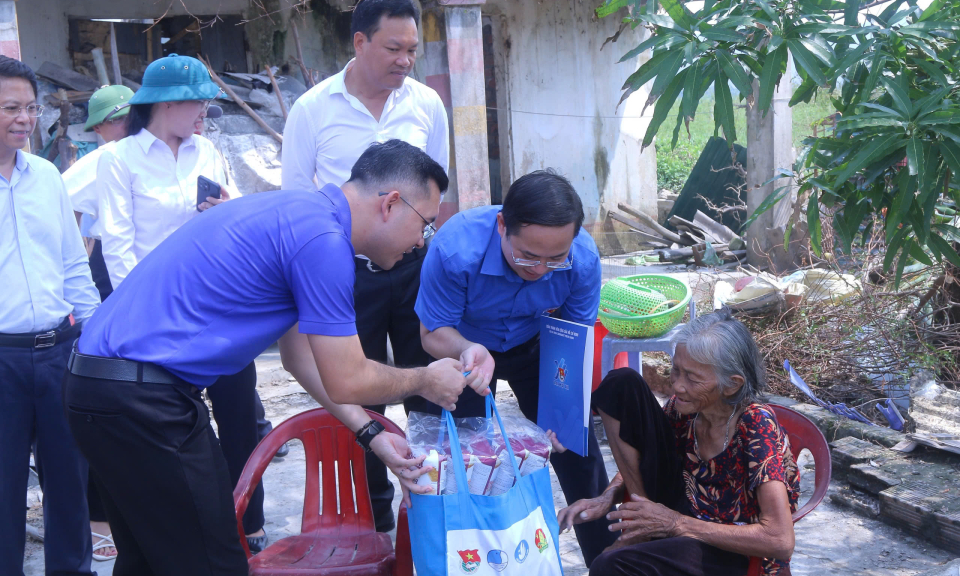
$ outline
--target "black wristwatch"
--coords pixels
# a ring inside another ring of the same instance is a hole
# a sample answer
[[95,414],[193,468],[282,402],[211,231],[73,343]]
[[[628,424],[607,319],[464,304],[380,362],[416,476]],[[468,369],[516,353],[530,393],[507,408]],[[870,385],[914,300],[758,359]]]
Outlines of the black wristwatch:
[[379,422],[375,420],[371,420],[358,430],[356,434],[356,442],[367,452],[371,451],[370,445],[375,436],[384,431],[384,426]]

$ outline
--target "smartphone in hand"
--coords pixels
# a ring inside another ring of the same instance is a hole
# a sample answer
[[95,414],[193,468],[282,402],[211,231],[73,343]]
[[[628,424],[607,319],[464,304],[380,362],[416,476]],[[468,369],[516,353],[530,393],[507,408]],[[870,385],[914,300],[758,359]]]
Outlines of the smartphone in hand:
[[207,197],[212,197],[217,199],[221,199],[221,186],[217,183],[201,175],[199,175],[197,183],[197,210],[200,211],[199,205],[206,201]]

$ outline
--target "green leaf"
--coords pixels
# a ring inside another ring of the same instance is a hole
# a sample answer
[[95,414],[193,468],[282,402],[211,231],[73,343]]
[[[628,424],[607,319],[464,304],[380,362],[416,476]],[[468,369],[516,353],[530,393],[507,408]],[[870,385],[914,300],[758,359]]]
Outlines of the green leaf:
[[714,86],[715,94],[715,104],[714,117],[722,127],[728,146],[732,148],[737,139],[732,98],[726,75],[721,70],[718,74],[716,82]]
[[764,12],[771,21],[775,22],[779,20],[778,15],[766,1],[767,0],[754,0],[757,5],[759,5]]
[[597,8],[596,11],[598,18],[602,18],[610,15],[622,8],[631,4],[631,0],[609,0],[607,3]]
[[860,0],[846,0],[844,10],[844,24],[851,27],[859,25],[858,18],[860,4]]
[[821,246],[822,234],[818,198],[819,192],[816,188],[812,189],[807,209],[807,219],[811,242],[812,247],[817,255],[822,254]]
[[862,168],[875,158],[888,152],[892,144],[901,138],[899,135],[892,134],[882,138],[873,138],[862,147],[853,158],[848,161],[845,166],[837,172],[836,179],[833,184],[836,189]]
[[919,126],[923,126],[956,125],[960,128],[960,110],[938,110],[921,117],[916,124]]
[[923,151],[918,138],[914,137],[907,142],[907,155],[909,175],[918,175],[919,166],[923,163]]
[[669,40],[672,34],[669,33],[665,34],[658,34],[653,36],[625,54],[617,63],[621,63],[636,57],[648,49],[653,48],[655,49]]
[[661,4],[669,16],[679,25],[684,29],[689,30],[693,28],[694,22],[693,16],[690,12],[680,0],[661,0]]
[[945,141],[940,142],[940,148],[941,154],[952,173],[955,179],[960,178],[960,146],[954,142],[945,140]]
[[941,86],[948,88],[951,86],[949,81],[939,65],[922,58],[909,58],[910,62],[922,70],[933,80]]
[[817,90],[818,86],[816,82],[811,78],[808,78],[803,81],[799,87],[797,87],[788,105],[792,107],[801,102],[809,102],[810,99]]
[[835,62],[835,55],[831,47],[822,37],[816,36],[799,39],[800,43],[805,47],[817,58],[827,66],[832,66]]
[[908,118],[913,114],[913,106],[909,96],[908,92],[901,76],[897,81],[884,77],[880,80],[886,89],[888,94],[892,97],[895,108]]
[[[894,288],[895,290],[899,289],[903,273],[908,258],[909,244],[900,254],[898,259],[894,282]],[[908,241],[911,244],[916,244],[912,239]]]
[[798,40],[792,39],[788,39],[786,43],[793,56],[798,68],[802,68],[818,85],[822,86],[827,84],[827,80],[816,59],[802,43]]
[[920,21],[924,21],[928,20],[937,14],[943,7],[941,0],[933,0],[927,8],[923,12],[918,20]]
[[799,35],[816,34],[833,34],[846,32],[850,30],[848,27],[836,24],[816,23],[805,23],[792,28],[793,32]]
[[690,71],[688,67],[675,76],[657,102],[642,143],[641,152],[652,143],[661,125],[664,121],[683,87],[686,75]]
[[873,40],[869,40],[844,55],[841,61],[836,64],[831,75],[833,80],[839,77],[851,67],[857,64],[862,60],[863,56],[873,45]]
[[886,254],[885,254],[883,266],[884,270],[888,270],[889,269],[894,257],[898,252],[902,244],[906,237],[909,229],[905,227],[898,230],[898,231],[891,241],[888,242]]
[[746,73],[741,64],[735,60],[728,51],[721,49],[717,49],[715,53],[717,61],[725,74],[744,97],[752,97],[752,85],[750,75]]
[[878,82],[885,58],[883,52],[875,47],[874,55],[870,65],[870,72],[860,92],[861,96],[857,101],[869,100],[872,98],[872,94],[876,87]]
[[741,26],[750,27],[754,27],[757,22],[755,18],[747,16],[730,16],[725,18],[721,18],[714,27],[717,28],[736,28]]
[[647,106],[656,101],[664,91],[668,85],[676,76],[684,60],[684,55],[682,51],[676,50],[670,52],[657,71],[656,76],[647,101]]
[[734,31],[720,28],[711,28],[713,29],[704,30],[700,32],[706,39],[718,42],[725,42],[738,43],[744,41],[745,36]]
[[692,70],[687,74],[683,90],[680,113],[682,118],[694,118],[699,102],[699,95],[700,85],[702,78],[702,72],[705,67],[704,62],[698,61],[688,68]]
[[916,179],[909,175],[904,177],[902,173],[898,179],[898,189],[895,197],[893,198],[891,208],[888,212],[886,218],[886,233],[888,239],[893,235],[893,231],[898,229],[899,225],[906,223],[907,217],[915,196],[914,192]]
[[915,241],[911,239],[909,247],[909,251],[911,256],[918,261],[929,266],[933,264],[933,262],[927,254],[923,250],[921,246]]
[[759,84],[759,101],[758,103],[761,114],[765,114],[770,109],[774,92],[778,83],[783,70],[787,54],[787,47],[785,43],[771,53],[768,53],[764,62]]
[[791,192],[791,186],[783,186],[775,189],[765,198],[757,208],[741,226],[741,231],[746,231],[754,221],[770,209]]
[[942,237],[935,233],[930,235],[929,242],[930,244],[937,247],[942,256],[945,256],[950,263],[957,267],[960,267],[960,256],[954,248],[952,244],[943,239]]

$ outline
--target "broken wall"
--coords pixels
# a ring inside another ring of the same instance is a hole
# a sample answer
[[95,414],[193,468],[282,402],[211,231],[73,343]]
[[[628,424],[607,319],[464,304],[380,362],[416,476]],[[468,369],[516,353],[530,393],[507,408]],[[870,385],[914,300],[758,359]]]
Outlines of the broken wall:
[[601,47],[606,39],[617,33],[621,19],[615,16],[598,20],[594,13],[597,3],[568,0],[541,1],[489,0],[483,7],[484,14],[492,16],[499,111],[487,111],[498,114],[504,191],[519,176],[538,169],[554,167],[570,180],[581,196],[586,214],[585,226],[597,238],[601,233],[606,210],[615,209],[620,201],[657,218],[656,159],[652,145],[641,155],[639,147],[653,110],[651,106],[641,118],[641,110],[649,90],[639,90],[617,108],[624,80],[639,67],[640,61],[617,63],[623,54],[646,38],[644,30],[623,30],[617,42]]

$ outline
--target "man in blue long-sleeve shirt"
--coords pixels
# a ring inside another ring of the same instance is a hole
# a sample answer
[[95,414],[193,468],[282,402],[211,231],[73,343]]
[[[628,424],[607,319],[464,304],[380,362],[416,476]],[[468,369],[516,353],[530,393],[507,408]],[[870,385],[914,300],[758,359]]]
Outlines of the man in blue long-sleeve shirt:
[[18,61],[0,55],[0,285],[4,294],[0,301],[0,496],[0,574],[22,574],[25,537],[25,498],[31,445],[36,442],[38,463],[43,469],[45,541],[45,569],[48,574],[90,575],[92,553],[86,501],[87,464],[74,443],[64,414],[61,386],[69,354],[83,321],[90,317],[101,300],[91,279],[86,254],[59,171],[48,161],[22,151],[43,110],[37,101],[37,79],[30,68]]

